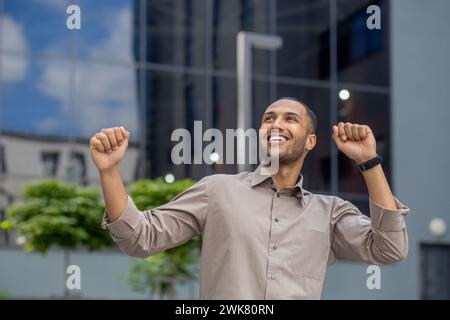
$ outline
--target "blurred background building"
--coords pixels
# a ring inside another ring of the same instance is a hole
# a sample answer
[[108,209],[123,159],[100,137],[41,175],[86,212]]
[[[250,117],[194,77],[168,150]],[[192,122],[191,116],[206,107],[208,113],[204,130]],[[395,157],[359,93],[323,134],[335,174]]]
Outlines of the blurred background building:
[[[131,131],[132,142],[123,167],[124,178],[128,182],[141,178],[155,178],[171,172],[177,179],[188,177],[196,179],[215,173],[237,173],[237,165],[174,165],[171,161],[171,133],[178,128],[193,130],[194,120],[202,120],[203,128],[234,129],[237,125],[236,35],[241,30],[281,36],[283,47],[274,52],[254,50],[253,101],[254,127],[258,128],[263,110],[279,96],[297,97],[309,105],[318,117],[318,146],[308,156],[303,173],[305,187],[314,192],[336,194],[354,203],[363,211],[368,213],[368,197],[361,175],[350,160],[338,153],[331,139],[331,126],[339,121],[365,123],[372,127],[378,142],[378,150],[385,160],[384,167],[397,197],[413,209],[407,219],[410,238],[410,254],[402,264],[382,267],[381,290],[368,290],[366,284],[366,265],[355,263],[339,263],[329,269],[322,298],[412,299],[421,298],[422,282],[420,243],[434,240],[427,229],[430,219],[439,217],[450,223],[450,199],[447,195],[449,175],[446,169],[449,157],[450,84],[450,24],[448,17],[450,1],[390,0],[107,0],[99,1],[77,0],[0,0],[0,213],[5,216],[5,208],[18,196],[25,180],[51,176],[88,185],[99,185],[97,173],[89,155],[88,140],[93,134],[103,128],[123,125]],[[14,297],[48,297],[61,295],[63,254],[55,250],[45,257],[25,254],[12,238],[0,231],[0,288]],[[129,269],[129,258],[112,249],[96,254],[77,252],[72,259],[84,270],[82,296],[88,298],[143,297],[131,292],[123,279]],[[68,4],[78,4],[81,9],[81,30],[67,30],[65,23]],[[374,4],[381,8],[381,30],[369,30],[366,25],[368,6]],[[195,283],[182,287],[182,296],[196,298],[198,287]]]

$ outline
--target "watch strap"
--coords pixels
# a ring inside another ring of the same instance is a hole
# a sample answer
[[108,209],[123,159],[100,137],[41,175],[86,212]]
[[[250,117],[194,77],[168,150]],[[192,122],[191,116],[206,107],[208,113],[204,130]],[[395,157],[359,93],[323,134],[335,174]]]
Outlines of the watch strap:
[[362,171],[366,171],[372,168],[377,165],[382,163],[383,161],[382,157],[378,154],[375,157],[365,162],[358,165],[359,170]]

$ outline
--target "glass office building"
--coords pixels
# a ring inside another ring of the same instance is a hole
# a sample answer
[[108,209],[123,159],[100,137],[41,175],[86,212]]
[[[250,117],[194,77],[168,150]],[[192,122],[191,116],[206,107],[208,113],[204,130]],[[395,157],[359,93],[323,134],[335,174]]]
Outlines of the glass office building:
[[[263,110],[278,97],[289,96],[299,98],[311,107],[318,116],[318,146],[308,155],[304,172],[306,187],[314,191],[340,193],[350,196],[354,201],[365,200],[365,186],[353,163],[337,152],[330,136],[331,126],[339,121],[370,124],[376,134],[380,150],[386,161],[385,170],[390,172],[389,119],[389,30],[387,15],[382,9],[382,30],[369,30],[366,26],[367,15],[366,9],[369,4],[385,5],[380,1],[316,1],[270,0],[254,1],[247,0],[175,1],[159,0],[135,3],[141,9],[135,16],[135,26],[142,26],[134,48],[144,67],[138,70],[138,96],[141,124],[141,152],[145,154],[140,173],[146,176],[160,176],[172,171],[177,178],[188,177],[198,178],[211,173],[236,173],[238,166],[229,164],[203,165],[175,165],[171,163],[171,133],[178,128],[188,128],[193,134],[193,121],[202,120],[203,129],[218,128],[224,133],[227,128],[237,128],[236,36],[239,30],[278,35],[284,40],[283,47],[274,52],[254,50],[253,81],[253,127],[258,129]],[[338,96],[342,89],[350,92],[350,98],[344,101]]]
[[[212,173],[237,173],[237,165],[174,165],[171,160],[171,133],[179,127],[193,131],[194,120],[202,121],[203,130],[217,128],[224,132],[237,127],[236,37],[239,30],[278,35],[283,38],[283,46],[275,52],[254,50],[253,105],[253,126],[258,129],[263,111],[277,97],[290,96],[299,98],[311,107],[318,116],[318,146],[308,155],[304,170],[305,186],[313,191],[345,194],[364,207],[366,189],[357,170],[350,160],[338,153],[330,136],[332,124],[343,121],[369,124],[377,136],[379,151],[386,160],[385,170],[390,173],[389,38],[387,10],[382,10],[382,30],[369,30],[366,26],[368,4],[376,4],[383,8],[383,1],[273,0],[226,0],[74,1],[81,7],[81,30],[70,30],[65,27],[67,1],[9,1],[0,1],[2,15],[0,117],[0,127],[3,133],[28,135],[62,139],[69,142],[86,140],[103,127],[123,125],[129,129],[140,156],[133,167],[133,176],[151,178],[173,173],[176,178],[190,177],[197,179]],[[85,163],[91,160],[84,154],[73,154],[73,160],[82,168],[77,171],[87,180],[95,179],[95,169]],[[57,166],[57,155],[44,151],[41,158],[42,166]],[[339,96],[340,90],[347,90],[351,97],[344,101]],[[0,154],[5,159],[8,151],[3,148]],[[7,165],[2,165],[2,171],[7,175]]]

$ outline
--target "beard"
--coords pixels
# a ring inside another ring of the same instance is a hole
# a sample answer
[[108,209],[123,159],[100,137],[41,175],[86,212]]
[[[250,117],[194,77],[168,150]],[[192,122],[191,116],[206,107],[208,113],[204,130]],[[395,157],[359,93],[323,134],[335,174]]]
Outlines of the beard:
[[298,144],[294,144],[294,146],[292,150],[286,150],[286,152],[280,153],[279,156],[279,163],[282,165],[287,165],[293,163],[297,161],[303,156],[304,152],[305,152],[304,147],[306,143],[306,139],[304,139]]
[[[301,143],[295,143],[291,149],[288,148],[286,151],[282,152],[283,153],[278,152],[279,162],[279,164],[284,165],[292,164],[293,163],[297,161],[303,156],[305,152],[304,148],[306,143],[306,137],[299,142]],[[267,144],[264,146],[262,146],[265,154],[269,157],[269,160],[272,156],[271,151],[271,149]]]

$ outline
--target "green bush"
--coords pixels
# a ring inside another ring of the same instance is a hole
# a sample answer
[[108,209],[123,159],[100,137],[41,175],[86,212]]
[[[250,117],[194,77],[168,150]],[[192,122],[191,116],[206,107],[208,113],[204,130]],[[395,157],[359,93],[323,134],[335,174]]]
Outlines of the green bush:
[[[0,225],[4,229],[13,231],[26,238],[25,249],[29,251],[38,251],[44,255],[53,244],[67,250],[83,246],[93,250],[113,244],[110,235],[100,227],[104,210],[104,206],[100,191],[93,188],[86,188],[52,179],[46,179],[31,182],[26,185],[20,202],[16,202],[7,209],[8,217]],[[196,237],[184,244],[149,257],[145,259],[133,259],[133,265],[129,275],[128,280],[133,289],[139,292],[148,292],[172,299],[176,298],[175,285],[184,281],[194,279],[197,272],[201,241],[200,237]],[[165,183],[162,178],[153,180],[140,180],[129,186],[128,191],[138,208],[142,210],[153,208],[169,202],[173,197],[190,187],[194,182],[188,179],[177,181],[171,184]]]
[[27,183],[20,201],[10,206],[7,211],[9,217],[0,224],[2,228],[16,232],[26,239],[25,247],[26,251],[37,251],[44,254],[53,244],[67,250],[83,246],[90,250],[94,250],[112,244],[110,236],[100,228],[104,207],[99,189],[86,188],[52,179],[46,179]]
[[[145,293],[158,294],[161,299],[165,297],[172,299],[176,299],[176,284],[194,279],[197,272],[198,260],[200,253],[201,239],[197,236],[184,244],[153,255],[144,259],[132,259],[133,265],[128,278],[129,283],[135,291]],[[171,184],[165,183],[163,178],[153,180],[140,180],[129,186],[129,193],[136,205],[141,210],[155,208],[170,201],[175,196],[190,187],[194,182],[188,179],[177,181]]]

